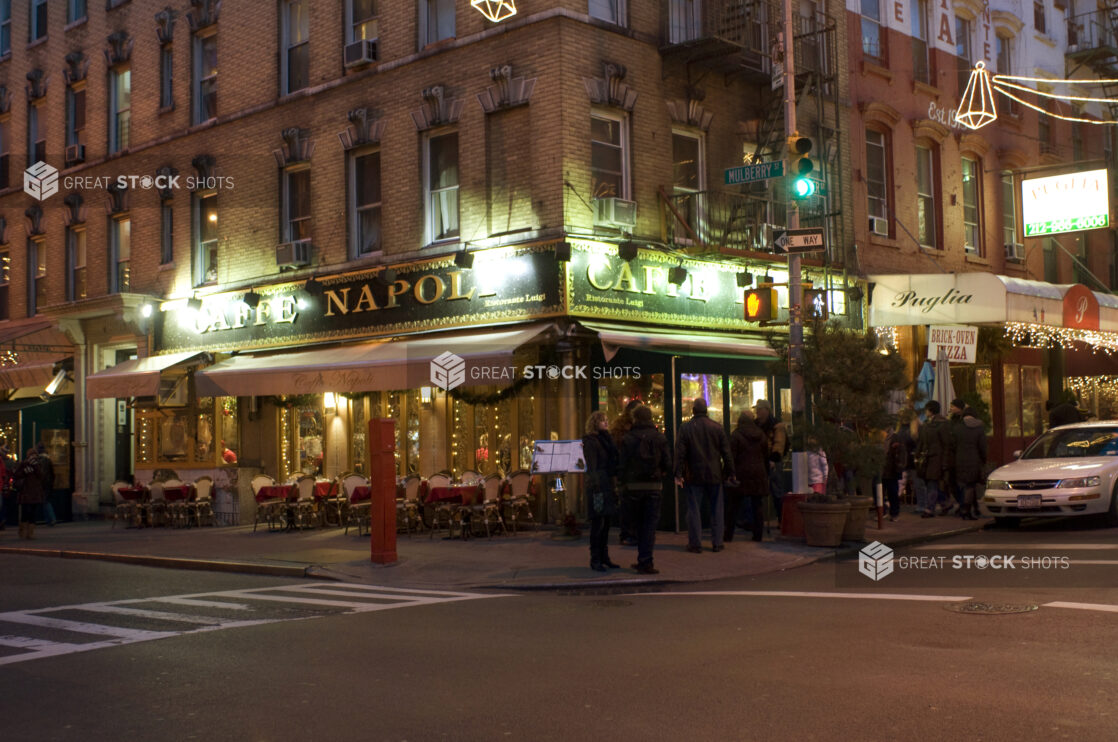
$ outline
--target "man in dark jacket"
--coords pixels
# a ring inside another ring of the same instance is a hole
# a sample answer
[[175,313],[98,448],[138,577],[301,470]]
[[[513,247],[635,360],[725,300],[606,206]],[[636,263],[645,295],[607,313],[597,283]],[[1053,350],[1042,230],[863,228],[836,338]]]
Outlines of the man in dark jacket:
[[739,483],[737,487],[727,487],[726,495],[725,541],[733,541],[735,518],[743,498],[748,499],[751,513],[752,541],[761,541],[764,524],[763,509],[763,499],[769,492],[768,445],[765,433],[756,421],[753,412],[747,409],[740,413],[737,427],[730,436],[731,451],[735,470]]
[[54,486],[55,476],[52,462],[46,452],[46,445],[41,441],[35,446],[42,475],[45,497],[43,505],[43,513],[45,521],[49,526],[54,526],[57,521],[53,505],[50,499]]
[[1046,406],[1048,410],[1048,419],[1050,428],[1054,428],[1059,426],[1082,422],[1084,419],[1077,406],[1070,401],[1066,400],[1057,403],[1052,400],[1047,401]]
[[693,417],[680,427],[676,444],[675,461],[675,482],[684,487],[688,510],[688,552],[701,553],[701,507],[704,499],[709,503],[711,526],[712,550],[716,552],[723,550],[724,522],[723,482],[728,480],[734,485],[734,467],[728,439],[723,426],[708,418],[706,400],[697,397],[692,404]]
[[[931,399],[925,406],[927,420],[920,430],[916,453],[917,475],[924,481],[927,493],[924,512],[921,517],[934,517],[935,508],[943,494],[941,483],[953,469],[953,457],[954,449],[951,432],[951,424],[941,413],[940,402]],[[944,514],[951,509],[948,505]]]
[[622,510],[628,505],[636,531],[638,551],[637,562],[631,566],[640,574],[656,574],[660,571],[653,566],[653,550],[656,526],[659,515],[664,479],[672,469],[672,461],[670,449],[667,439],[655,426],[652,420],[652,412],[647,406],[639,406],[633,412],[633,426],[624,436],[620,450],[620,469],[624,490],[622,498]]
[[960,516],[969,520],[977,520],[979,514],[977,500],[977,487],[984,479],[987,456],[987,442],[984,425],[972,408],[964,407],[960,424],[954,430],[955,453],[954,458],[954,467],[957,496],[961,504]]

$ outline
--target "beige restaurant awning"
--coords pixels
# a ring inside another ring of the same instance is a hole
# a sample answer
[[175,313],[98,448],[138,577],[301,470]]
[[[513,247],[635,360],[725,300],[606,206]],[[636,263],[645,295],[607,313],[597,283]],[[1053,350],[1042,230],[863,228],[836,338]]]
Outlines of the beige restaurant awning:
[[74,350],[68,338],[48,320],[37,319],[33,321],[11,323],[0,327],[0,350],[4,355],[3,364],[0,368],[0,389],[16,389],[24,387],[43,387],[55,376],[54,364],[72,355]]
[[51,381],[54,375],[54,363],[48,363],[19,365],[0,368],[0,389],[16,389],[24,387],[42,387]]
[[733,336],[684,331],[644,330],[587,322],[579,322],[582,326],[597,333],[601,342],[605,359],[610,362],[622,348],[663,353],[685,357],[696,356],[765,359],[776,358],[776,351],[762,341]]
[[553,327],[551,323],[538,323],[514,328],[494,328],[466,333],[445,333],[329,347],[306,351],[233,356],[194,374],[198,396],[254,396],[409,389],[432,385],[431,361],[445,353],[452,353],[466,362],[464,386],[495,384],[505,386],[515,379],[511,365],[514,351]]
[[204,355],[203,351],[187,351],[130,360],[91,375],[86,380],[86,398],[110,398],[153,397],[159,394],[161,372]]

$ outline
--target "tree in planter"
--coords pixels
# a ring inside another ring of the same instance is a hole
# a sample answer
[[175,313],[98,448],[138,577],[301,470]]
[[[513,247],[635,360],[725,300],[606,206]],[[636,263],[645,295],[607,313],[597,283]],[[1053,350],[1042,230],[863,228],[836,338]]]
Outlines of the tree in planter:
[[[796,450],[804,450],[803,442],[810,436],[818,441],[832,467],[839,465],[854,472],[861,492],[870,495],[873,478],[881,472],[885,460],[881,434],[894,424],[896,418],[886,410],[892,391],[909,385],[903,360],[896,353],[881,354],[874,334],[845,327],[836,319],[827,322],[815,321],[805,333],[800,371],[812,414],[810,422],[794,421]],[[789,349],[787,339],[782,337],[770,341],[781,357],[773,366],[782,374],[788,367]]]

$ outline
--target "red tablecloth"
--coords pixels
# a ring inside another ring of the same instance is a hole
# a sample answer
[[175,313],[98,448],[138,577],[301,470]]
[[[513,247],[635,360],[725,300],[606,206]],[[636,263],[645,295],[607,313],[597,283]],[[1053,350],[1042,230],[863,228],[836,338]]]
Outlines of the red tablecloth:
[[371,500],[371,487],[367,485],[363,485],[352,488],[349,501],[352,504]]
[[164,498],[168,501],[178,501],[191,499],[192,491],[191,485],[184,485],[176,487],[163,487]]
[[120,488],[118,491],[122,499],[132,501],[141,501],[145,499],[147,494],[147,489],[143,487],[131,487],[127,488]]
[[475,484],[469,485],[455,485],[444,487],[436,487],[430,488],[424,501],[428,506],[448,501],[462,504],[474,501],[481,489]]
[[314,497],[320,499],[332,497],[336,494],[336,482],[333,480],[323,480],[315,482]]
[[275,499],[287,499],[293,496],[297,492],[297,488],[293,485],[272,485],[261,487],[256,494],[254,499],[258,502]]

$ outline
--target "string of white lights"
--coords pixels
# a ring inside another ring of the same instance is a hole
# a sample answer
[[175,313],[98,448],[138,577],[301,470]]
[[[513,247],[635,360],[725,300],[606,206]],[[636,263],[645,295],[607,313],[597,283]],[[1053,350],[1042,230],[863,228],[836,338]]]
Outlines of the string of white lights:
[[1050,99],[1073,101],[1105,103],[1113,102],[1110,99],[1081,96],[1073,96],[1054,93],[1046,92],[1000,79],[1001,76],[995,75],[990,78],[995,87],[1002,85]]
[[1117,125],[1118,121],[1108,120],[1089,119],[1080,117],[1067,116],[1046,110],[1034,104],[1028,102],[1013,94],[994,83],[993,89],[1025,106],[1042,114],[1058,119],[1071,122],[1076,122],[1100,125]]
[[1028,323],[1006,322],[1005,333],[1017,346],[1032,347],[1060,347],[1064,349],[1072,349],[1075,343],[1081,343],[1088,346],[1094,351],[1101,351],[1110,356],[1118,352],[1118,333],[1060,327]]

